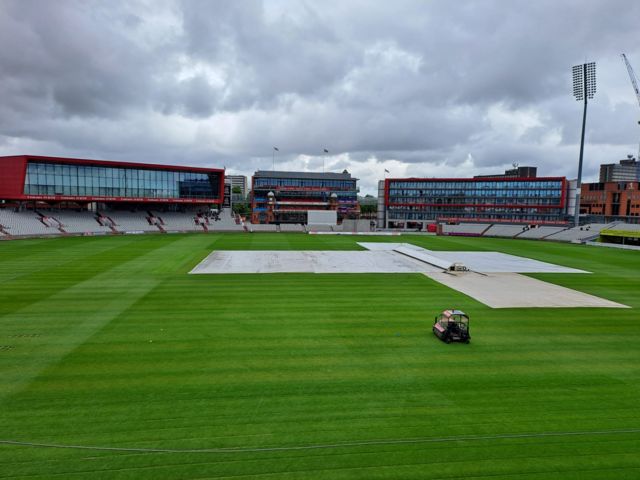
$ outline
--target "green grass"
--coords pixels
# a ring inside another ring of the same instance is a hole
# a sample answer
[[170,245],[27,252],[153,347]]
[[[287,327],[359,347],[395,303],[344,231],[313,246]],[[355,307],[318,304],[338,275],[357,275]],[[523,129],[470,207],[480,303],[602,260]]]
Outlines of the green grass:
[[[322,449],[219,453],[146,453],[30,447],[0,444],[0,478],[150,478],[347,478],[640,479],[640,432],[511,438],[496,435],[544,432],[585,432],[640,428],[640,255],[636,252],[543,242],[407,236],[401,238],[431,249],[500,251],[588,270],[594,274],[542,274],[535,277],[633,306],[629,309],[491,309],[422,275],[325,275],[303,274],[187,276],[187,272],[214,249],[359,249],[353,237],[270,234],[202,234],[48,239],[0,242],[0,345],[11,348],[0,349],[0,440],[94,446],[191,449],[297,446],[430,437],[486,436],[482,439],[334,447]],[[430,332],[431,318],[452,305],[471,314],[473,342],[469,345],[442,344]],[[398,241],[397,237],[379,237],[377,241]]]

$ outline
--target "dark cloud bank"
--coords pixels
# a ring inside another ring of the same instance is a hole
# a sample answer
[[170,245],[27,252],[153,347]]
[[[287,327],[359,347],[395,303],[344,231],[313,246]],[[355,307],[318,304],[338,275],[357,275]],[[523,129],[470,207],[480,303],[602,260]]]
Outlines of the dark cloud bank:
[[0,154],[30,153],[229,167],[230,171],[248,174],[271,166],[271,147],[279,146],[279,168],[321,169],[323,148],[330,150],[326,166],[337,169],[347,168],[361,178],[363,191],[371,193],[386,167],[394,175],[470,175],[499,171],[514,162],[537,165],[541,174],[575,176],[582,106],[571,97],[570,67],[587,59],[598,62],[598,92],[589,110],[585,167],[587,180],[595,178],[599,163],[615,161],[637,151],[640,130],[636,123],[640,112],[619,54],[625,52],[640,71],[640,48],[636,39],[640,3],[627,1],[440,1],[350,2],[155,0],[133,2],[4,0],[0,7]]

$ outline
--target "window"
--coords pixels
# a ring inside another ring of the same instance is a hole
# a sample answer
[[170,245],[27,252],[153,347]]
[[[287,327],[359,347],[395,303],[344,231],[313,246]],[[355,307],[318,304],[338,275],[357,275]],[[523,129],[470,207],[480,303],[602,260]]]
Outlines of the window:
[[217,198],[219,194],[219,176],[213,173],[167,171],[118,167],[103,167],[84,165],[51,164],[47,162],[29,162],[25,179],[24,192],[28,194],[55,194],[101,196],[147,196],[153,198]]

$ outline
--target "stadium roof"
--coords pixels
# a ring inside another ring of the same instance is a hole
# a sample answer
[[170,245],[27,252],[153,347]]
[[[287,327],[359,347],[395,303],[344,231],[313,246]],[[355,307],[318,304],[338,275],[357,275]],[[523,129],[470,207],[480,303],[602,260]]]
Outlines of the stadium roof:
[[254,173],[254,177],[284,178],[307,179],[316,179],[339,180],[359,180],[350,176],[352,175],[345,170],[343,173],[328,172],[324,173],[320,172],[303,172],[281,171],[261,171],[259,170]]

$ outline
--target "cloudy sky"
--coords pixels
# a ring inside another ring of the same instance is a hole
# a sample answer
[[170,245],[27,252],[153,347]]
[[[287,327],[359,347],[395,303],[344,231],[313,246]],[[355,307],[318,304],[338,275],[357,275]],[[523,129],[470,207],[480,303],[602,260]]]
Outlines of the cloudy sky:
[[571,66],[586,61],[597,61],[598,91],[588,110],[585,180],[597,180],[598,164],[616,161],[638,151],[640,110],[619,53],[625,52],[640,75],[640,2],[631,0],[526,0],[421,1],[321,0],[127,0],[0,0],[0,155],[33,154],[223,167],[229,172],[250,175],[257,169],[271,169],[273,146],[278,146],[276,169],[321,171],[326,147],[326,170],[348,170],[360,179],[362,193],[375,193],[375,182],[389,169],[391,176],[469,176],[502,171],[513,163],[538,166],[540,175],[576,176],[582,108],[571,96]]

